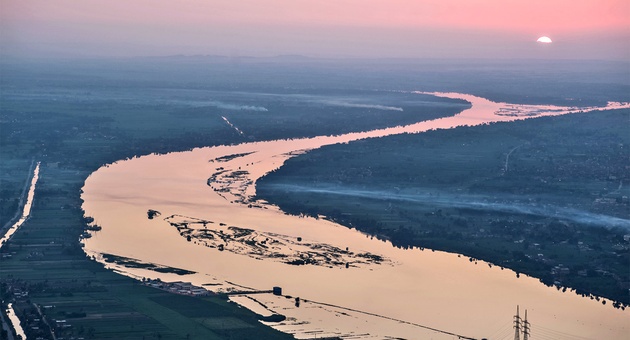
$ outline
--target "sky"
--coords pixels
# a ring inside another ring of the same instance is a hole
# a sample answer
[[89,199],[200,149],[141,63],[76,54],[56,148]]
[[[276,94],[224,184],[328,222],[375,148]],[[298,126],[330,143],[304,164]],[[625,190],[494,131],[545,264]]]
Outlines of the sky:
[[[630,60],[630,1],[626,0],[204,0],[54,0],[0,0],[0,55],[52,57],[107,57],[187,55],[265,56],[290,55],[330,58],[492,58],[577,59]],[[550,44],[535,43],[540,36],[548,36],[554,41]]]

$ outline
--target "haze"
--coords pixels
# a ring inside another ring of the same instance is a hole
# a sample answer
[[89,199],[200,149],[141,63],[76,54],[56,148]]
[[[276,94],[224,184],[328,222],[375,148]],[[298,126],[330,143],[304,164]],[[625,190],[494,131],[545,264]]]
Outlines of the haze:
[[[174,2],[161,0],[113,1],[96,0],[84,1],[23,1],[1,0],[0,17],[0,43],[2,55],[17,57],[60,57],[196,55],[263,56],[297,54],[314,57],[407,58],[509,58],[630,60],[630,2],[622,0],[542,1],[520,0],[509,1],[475,0],[469,1],[447,0],[406,1],[348,0],[332,1],[310,0],[295,1],[281,0],[218,0],[210,1],[188,0]],[[550,36],[554,43],[544,46],[535,42],[542,35]]]

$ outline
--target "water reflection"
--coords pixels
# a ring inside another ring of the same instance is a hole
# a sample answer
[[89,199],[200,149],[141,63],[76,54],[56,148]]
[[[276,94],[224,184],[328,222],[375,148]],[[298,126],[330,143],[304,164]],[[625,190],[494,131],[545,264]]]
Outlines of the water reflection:
[[[535,279],[522,276],[518,279],[512,271],[489,266],[483,262],[472,262],[449,253],[394,248],[389,242],[377,240],[326,220],[284,215],[277,207],[253,200],[256,180],[268,172],[278,168],[290,157],[324,145],[402,133],[416,133],[433,129],[524,119],[532,116],[557,115],[598,108],[568,108],[552,106],[515,106],[469,95],[453,93],[433,93],[437,96],[466,99],[473,106],[455,116],[404,126],[343,135],[252,143],[196,149],[188,152],[146,156],[116,163],[98,170],[89,177],[83,189],[84,209],[103,228],[85,241],[85,251],[103,261],[102,254],[113,254],[167,267],[186,269],[195,273],[184,276],[141,269],[132,269],[110,262],[108,266],[129,276],[159,278],[165,281],[188,281],[217,292],[267,291],[276,286],[282,287],[284,295],[262,294],[250,295],[266,310],[285,315],[288,319],[270,325],[299,338],[333,336],[360,338],[454,338],[440,330],[477,338],[487,337],[503,326],[511,324],[515,306],[519,304],[527,307],[532,328],[544,327],[589,338],[623,338],[630,328],[627,323],[630,314],[575,295],[544,286]],[[150,209],[161,213],[150,220],[147,214]],[[610,108],[630,107],[630,104],[610,104]],[[242,297],[234,300],[245,304]]]
[[6,313],[14,329],[16,334],[18,337],[18,339],[26,339],[26,336],[19,319],[15,313],[12,303],[8,303],[7,309]]

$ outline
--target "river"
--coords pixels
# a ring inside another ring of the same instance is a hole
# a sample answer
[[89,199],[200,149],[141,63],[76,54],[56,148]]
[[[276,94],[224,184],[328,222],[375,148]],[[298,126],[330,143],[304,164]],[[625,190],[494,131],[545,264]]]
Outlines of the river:
[[[163,266],[186,269],[196,273],[182,276],[143,269],[131,269],[108,262],[110,269],[137,278],[159,278],[164,281],[185,281],[217,292],[270,290],[275,286],[282,287],[284,296],[269,294],[234,295],[233,300],[249,308],[286,315],[286,321],[269,325],[300,338],[335,336],[357,339],[366,338],[451,339],[455,337],[491,338],[513,333],[513,316],[518,305],[527,310],[533,333],[563,335],[597,339],[623,339],[628,334],[630,313],[569,292],[563,293],[522,274],[519,279],[513,271],[445,252],[416,249],[400,249],[356,231],[326,220],[286,215],[275,206],[253,200],[256,180],[268,172],[278,168],[290,157],[324,145],[408,132],[417,133],[427,130],[523,119],[536,116],[557,115],[604,108],[575,108],[497,103],[476,96],[454,93],[431,93],[436,96],[466,99],[473,106],[455,116],[399,127],[333,136],[260,142],[202,148],[164,155],[150,155],[117,162],[100,168],[87,179],[83,188],[84,210],[103,228],[84,241],[86,253],[104,262],[103,254],[113,254]],[[607,108],[628,108],[629,104],[611,103]],[[160,212],[149,220],[147,212],[151,209]],[[310,264],[290,265],[285,262]]]

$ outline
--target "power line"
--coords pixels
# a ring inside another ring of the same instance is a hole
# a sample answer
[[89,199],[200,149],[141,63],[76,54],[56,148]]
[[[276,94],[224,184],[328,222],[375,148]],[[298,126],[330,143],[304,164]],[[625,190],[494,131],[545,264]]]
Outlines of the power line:
[[538,326],[537,329],[537,334],[539,333],[546,336],[550,337],[554,339],[580,340],[586,340],[591,338],[589,338],[585,337],[568,333],[548,328],[542,326]]
[[377,314],[369,312],[354,309],[340,306],[311,300],[308,300],[308,302],[325,306],[336,308],[343,309],[368,315],[385,319],[391,320],[421,328],[444,334],[453,336],[459,339],[472,340],[478,340],[475,338],[466,336],[431,327],[411,322],[398,319]]
[[[531,335],[532,327],[531,323],[527,320],[527,310],[525,310],[523,319],[520,316],[520,306],[517,305],[517,309],[512,322],[505,323],[491,335],[487,339],[502,340],[511,338],[509,334],[514,328],[513,337],[514,340],[528,340]],[[545,340],[593,340],[591,338],[586,337],[548,328],[543,326],[537,325],[535,329],[536,333],[535,338]]]
[[488,339],[506,339],[510,334],[512,330],[512,323],[510,322],[506,322],[508,323],[503,323],[502,327],[501,327],[493,333],[488,336]]

